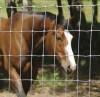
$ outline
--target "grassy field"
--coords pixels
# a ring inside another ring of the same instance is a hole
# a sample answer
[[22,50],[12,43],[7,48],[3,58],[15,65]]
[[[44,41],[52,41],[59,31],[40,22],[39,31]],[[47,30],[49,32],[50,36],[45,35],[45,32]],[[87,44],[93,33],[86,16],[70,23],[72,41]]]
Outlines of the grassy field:
[[[47,11],[57,14],[57,10],[58,12],[56,5],[56,3],[57,5],[56,0],[51,1],[53,0],[40,0],[36,1],[38,0],[33,0],[33,6],[37,6],[32,10],[37,11]],[[92,20],[93,13],[92,6],[88,6],[91,5],[92,5],[92,0],[84,0],[83,2],[84,6],[85,4],[84,9],[87,21],[91,22]],[[68,9],[68,5],[67,7],[68,3],[67,4],[66,0],[62,0],[63,9],[65,17],[68,18],[69,18],[70,15],[68,14],[70,13]],[[0,15],[3,17],[7,17],[6,13],[5,4],[5,0],[0,0],[0,6],[3,6],[3,8],[0,8]],[[100,12],[98,11],[98,16],[100,16]],[[100,1],[98,0],[98,4],[100,4]],[[98,10],[100,9],[100,6],[98,6]],[[100,19],[100,17],[98,17],[98,22]],[[46,10],[44,6],[48,6],[46,8]],[[21,8],[17,9],[20,10],[21,10]]]

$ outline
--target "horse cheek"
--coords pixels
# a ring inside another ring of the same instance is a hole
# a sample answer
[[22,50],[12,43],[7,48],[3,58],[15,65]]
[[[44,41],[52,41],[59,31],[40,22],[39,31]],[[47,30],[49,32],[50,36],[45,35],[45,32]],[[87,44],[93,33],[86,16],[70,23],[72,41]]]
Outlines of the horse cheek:
[[[53,41],[51,38],[47,38],[45,42],[45,49],[47,54],[52,55],[54,55],[54,47],[55,49]],[[48,52],[49,53],[47,53],[47,52]]]

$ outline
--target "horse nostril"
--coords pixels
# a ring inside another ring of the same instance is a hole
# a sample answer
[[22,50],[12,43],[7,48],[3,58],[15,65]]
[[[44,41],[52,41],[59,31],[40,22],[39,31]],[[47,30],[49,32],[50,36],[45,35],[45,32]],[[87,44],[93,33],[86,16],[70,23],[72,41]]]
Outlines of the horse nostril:
[[71,70],[70,66],[68,66],[68,70]]
[[72,72],[72,70],[69,65],[67,68],[67,74],[71,74]]

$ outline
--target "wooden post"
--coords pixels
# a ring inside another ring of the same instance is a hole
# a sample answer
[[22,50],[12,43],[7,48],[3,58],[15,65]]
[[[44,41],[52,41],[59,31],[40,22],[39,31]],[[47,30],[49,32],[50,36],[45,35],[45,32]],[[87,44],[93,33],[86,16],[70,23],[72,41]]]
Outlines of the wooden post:
[[[74,17],[75,18],[74,24],[73,25],[74,25],[74,28],[76,28],[78,26],[78,23],[81,24],[81,29],[86,29],[87,27],[86,27],[87,22],[86,22],[85,13],[84,13],[83,6],[70,6],[70,15],[71,15],[71,17]],[[68,0],[68,3],[69,5],[83,5],[82,1],[81,0]],[[81,14],[81,17],[80,17],[80,14]],[[80,19],[81,19],[81,22]],[[75,24],[75,25],[74,24]]]
[[96,26],[98,22],[97,21],[98,11],[97,0],[92,0],[93,6],[94,4],[94,8],[93,21],[93,27],[95,27]]
[[63,23],[64,19],[64,17],[63,13],[61,0],[57,0],[58,10],[57,23],[58,24],[59,23]]

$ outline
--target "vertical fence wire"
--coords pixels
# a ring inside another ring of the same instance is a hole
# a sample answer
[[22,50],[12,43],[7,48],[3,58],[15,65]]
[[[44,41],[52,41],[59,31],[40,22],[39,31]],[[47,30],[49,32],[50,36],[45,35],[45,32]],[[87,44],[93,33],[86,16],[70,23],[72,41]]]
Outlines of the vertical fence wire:
[[[11,58],[10,54],[11,56],[11,47],[12,43],[11,45],[12,41],[11,43],[12,39],[11,35],[12,29],[12,12],[11,14],[11,19],[10,23],[11,21],[10,26],[10,38],[9,42],[10,40],[9,52],[9,60],[8,58],[9,64],[8,63],[9,67],[9,75],[8,73],[9,77],[9,92],[11,92],[11,79],[12,81],[10,74],[11,73],[10,69],[11,63],[10,65]],[[12,10],[12,7],[11,8]],[[10,96],[10,95],[9,94],[9,96]]]
[[94,22],[93,18],[94,14],[94,9],[93,11],[94,6],[92,4],[92,19],[91,26],[90,39],[90,52],[89,65],[89,97],[91,97],[91,63],[92,51],[91,52],[92,48],[92,39],[93,27],[93,20]]
[[[33,33],[32,34],[32,39],[31,44],[32,42],[31,53],[31,88],[32,90],[32,86],[33,78],[32,80],[33,76],[33,73],[32,75],[33,69],[32,70],[33,66],[33,64],[32,66],[33,62],[33,54],[34,48],[33,50],[34,46],[33,45],[34,41],[33,37]],[[32,14],[32,30],[31,28],[32,32],[35,32],[34,31],[34,20],[35,22],[34,18],[34,14]],[[32,6],[33,11],[35,11],[35,6]]]
[[[23,12],[21,18],[22,18],[21,21],[21,26],[20,39],[20,77],[22,76],[21,72],[22,74],[21,68],[22,68],[21,64],[22,66],[21,61],[23,56],[21,56],[22,54],[22,48],[23,50],[22,45],[22,39],[23,35],[22,37],[23,33],[22,35],[23,31],[23,24],[24,26],[23,21]],[[22,12],[24,8],[22,6]],[[19,81],[20,80],[21,80],[20,78]],[[23,80],[24,79],[22,79],[22,80]]]

